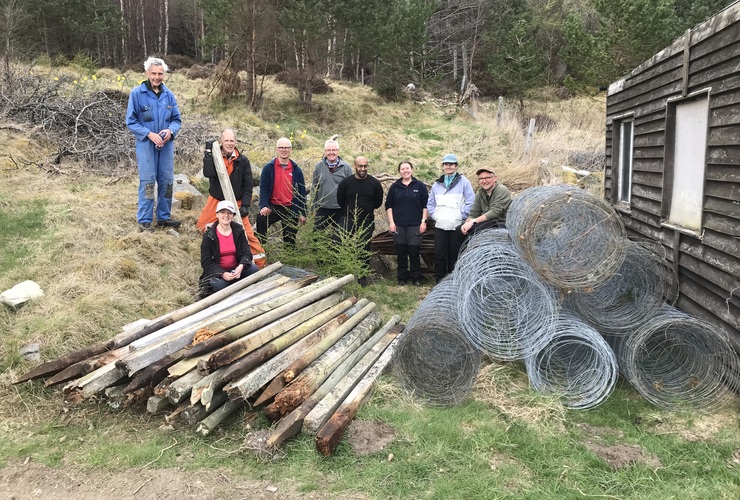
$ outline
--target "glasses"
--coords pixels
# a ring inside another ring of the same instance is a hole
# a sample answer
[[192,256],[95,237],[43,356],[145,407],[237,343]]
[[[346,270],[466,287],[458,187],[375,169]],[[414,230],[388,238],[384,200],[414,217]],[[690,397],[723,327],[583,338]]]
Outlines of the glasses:
[[288,150],[292,149],[292,146],[287,146],[289,147],[282,146],[284,147],[277,147],[277,149],[282,150]]
[[478,180],[481,181],[487,181],[493,179],[494,176],[487,176],[485,177],[478,177]]

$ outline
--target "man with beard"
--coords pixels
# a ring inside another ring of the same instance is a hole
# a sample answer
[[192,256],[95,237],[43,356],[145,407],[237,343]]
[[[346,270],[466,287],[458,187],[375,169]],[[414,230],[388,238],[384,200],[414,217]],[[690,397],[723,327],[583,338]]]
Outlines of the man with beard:
[[[364,249],[363,262],[369,270],[370,250],[370,241],[375,227],[374,218],[374,211],[382,205],[383,199],[383,187],[375,177],[368,175],[369,160],[361,156],[355,159],[354,164],[355,174],[342,180],[337,188],[337,201],[343,212],[343,228],[351,234],[358,234]],[[359,281],[361,286],[367,286],[367,277],[362,277]]]

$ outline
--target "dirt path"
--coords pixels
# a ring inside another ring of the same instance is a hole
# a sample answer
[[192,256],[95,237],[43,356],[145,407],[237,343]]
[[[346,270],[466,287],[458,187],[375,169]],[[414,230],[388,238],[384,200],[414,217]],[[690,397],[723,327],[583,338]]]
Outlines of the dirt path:
[[332,495],[320,491],[301,493],[284,486],[279,486],[263,481],[252,481],[246,478],[235,476],[228,471],[208,470],[194,472],[176,469],[163,469],[147,470],[133,469],[111,472],[96,470],[83,470],[75,467],[53,468],[38,464],[10,464],[0,469],[0,498],[16,500],[36,499],[51,500],[98,500],[105,499],[126,500],[130,499],[143,500],[220,500],[226,498],[233,500],[247,499],[252,500],[270,499],[278,500],[338,498],[359,500],[366,497],[347,495]]

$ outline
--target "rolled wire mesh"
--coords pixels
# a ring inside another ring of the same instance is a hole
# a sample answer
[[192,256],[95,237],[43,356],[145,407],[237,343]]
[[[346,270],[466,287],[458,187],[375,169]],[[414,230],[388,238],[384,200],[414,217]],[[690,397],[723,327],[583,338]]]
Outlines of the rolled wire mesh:
[[649,243],[625,240],[626,250],[626,257],[617,272],[600,284],[588,289],[573,290],[565,296],[564,306],[606,336],[621,336],[629,333],[647,321],[665,302],[670,290],[671,282],[671,272],[665,260],[656,250],[659,245],[648,247]]
[[474,346],[493,358],[500,360],[510,360],[523,359],[531,354],[553,328],[557,317],[557,306],[555,289],[542,281],[521,256],[509,239],[507,230],[493,229],[481,232],[471,237],[459,257],[452,276],[458,290],[457,311],[465,335]]
[[532,386],[540,392],[557,395],[565,406],[574,409],[588,409],[601,404],[613,391],[618,375],[617,359],[613,351],[597,331],[571,314],[562,313],[555,324],[554,331],[550,333],[540,348],[525,360],[526,369]]
[[740,359],[732,348],[727,334],[712,325],[666,305],[657,312],[643,325],[633,333],[620,340],[618,354],[623,375],[643,397],[658,407],[669,409],[690,408],[709,411],[719,408],[735,397],[735,392],[739,389],[736,376],[740,371]]
[[618,215],[606,202],[574,186],[557,185],[529,188],[514,198],[507,214],[506,222],[511,238],[521,251],[525,259],[548,281],[563,289],[592,287],[604,281],[616,272],[622,263],[626,252],[624,227]]
[[437,284],[422,302],[406,326],[406,332],[402,338],[394,354],[394,361],[398,378],[402,387],[432,405],[447,406],[460,404],[467,398],[474,384],[480,367],[481,355],[466,339],[458,321],[454,304],[457,299],[457,290],[452,280],[448,278]]

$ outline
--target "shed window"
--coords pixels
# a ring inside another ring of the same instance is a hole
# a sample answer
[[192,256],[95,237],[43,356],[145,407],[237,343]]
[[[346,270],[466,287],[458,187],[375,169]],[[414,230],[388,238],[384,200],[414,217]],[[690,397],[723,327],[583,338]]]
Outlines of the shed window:
[[613,202],[629,204],[631,196],[631,185],[633,162],[633,149],[634,119],[619,121],[618,155],[617,170],[615,174],[616,186],[616,196]]
[[670,224],[700,234],[702,227],[702,212],[704,204],[704,197],[709,99],[705,93],[703,97],[669,104],[667,115],[667,127],[668,131],[666,147],[667,151],[666,171],[664,191],[664,220]]

